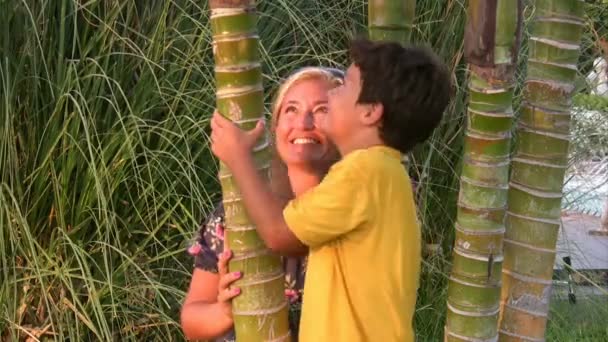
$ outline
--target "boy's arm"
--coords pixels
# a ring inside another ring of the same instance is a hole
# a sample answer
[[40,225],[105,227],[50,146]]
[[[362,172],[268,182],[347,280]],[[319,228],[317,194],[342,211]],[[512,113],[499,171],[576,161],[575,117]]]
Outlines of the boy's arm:
[[302,255],[307,253],[307,249],[289,230],[282,216],[282,201],[275,197],[256,170],[251,153],[252,149],[264,132],[264,123],[261,119],[254,129],[246,132],[242,130],[229,120],[225,118],[216,111],[211,120],[211,151],[231,169],[242,196],[248,213],[256,226],[258,233],[267,246],[272,250],[281,254],[296,255]]
[[280,254],[289,255],[299,255],[306,254],[308,249],[291,231],[285,221],[283,215],[283,207],[281,201],[272,193],[270,188],[263,180],[260,176],[255,167],[251,154],[247,154],[232,172],[243,198],[248,214],[254,222],[259,235],[270,249]]
[[211,149],[232,171],[249,215],[255,223],[259,235],[270,249],[283,254],[302,254],[309,247],[317,247],[332,241],[362,226],[365,221],[372,220],[369,203],[370,196],[361,182],[368,178],[375,169],[361,168],[370,163],[364,163],[355,155],[335,165],[320,184],[289,203],[284,210],[281,202],[271,191],[256,170],[251,151],[257,140],[262,136],[264,126],[261,120],[252,131],[245,132],[216,112],[211,121],[212,132],[211,137]]

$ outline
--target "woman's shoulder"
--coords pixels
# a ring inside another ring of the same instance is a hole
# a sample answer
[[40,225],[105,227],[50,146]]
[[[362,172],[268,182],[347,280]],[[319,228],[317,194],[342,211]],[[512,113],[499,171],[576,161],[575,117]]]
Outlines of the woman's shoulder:
[[220,202],[214,209],[205,219],[201,225],[196,235],[188,249],[188,253],[194,257],[194,263],[195,267],[212,272],[217,273],[217,264],[219,254],[223,252],[224,246],[224,208]]

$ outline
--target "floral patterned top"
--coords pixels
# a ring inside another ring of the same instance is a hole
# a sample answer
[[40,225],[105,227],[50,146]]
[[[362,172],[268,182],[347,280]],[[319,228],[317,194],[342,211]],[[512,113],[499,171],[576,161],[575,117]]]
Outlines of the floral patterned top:
[[[224,228],[224,213],[223,206],[220,204],[207,218],[203,223],[194,242],[188,249],[188,253],[194,257],[194,267],[218,274],[217,262],[219,254],[223,252]],[[292,337],[297,338],[302,298],[302,293],[306,268],[306,258],[283,258],[285,273],[285,295],[289,298],[290,304],[290,317],[289,317],[291,333]],[[230,331],[225,335],[213,341],[222,342],[235,341],[234,331]]]

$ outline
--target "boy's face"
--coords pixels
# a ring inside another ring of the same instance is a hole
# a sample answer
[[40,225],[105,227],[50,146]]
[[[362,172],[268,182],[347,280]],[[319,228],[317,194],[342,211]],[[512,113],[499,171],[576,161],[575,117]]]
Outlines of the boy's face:
[[340,150],[353,137],[362,124],[359,119],[367,107],[358,103],[358,99],[360,94],[362,85],[359,68],[352,63],[347,70],[345,75],[344,84],[329,91],[328,98],[329,111],[325,118],[322,127],[329,137],[336,145]]

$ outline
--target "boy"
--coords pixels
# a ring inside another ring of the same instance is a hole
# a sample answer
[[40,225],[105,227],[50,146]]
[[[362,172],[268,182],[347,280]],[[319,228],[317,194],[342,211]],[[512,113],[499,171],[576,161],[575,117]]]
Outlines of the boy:
[[322,128],[341,153],[343,159],[335,164],[319,185],[290,202],[284,210],[257,173],[253,164],[250,151],[263,131],[262,123],[250,132],[243,132],[229,121],[216,114],[212,121],[212,150],[233,172],[249,214],[262,238],[271,249],[282,254],[297,253],[308,246],[309,254],[300,330],[300,341],[414,341],[412,323],[419,277],[421,240],[409,178],[401,163],[401,155],[411,150],[414,145],[427,139],[438,124],[449,100],[450,80],[446,69],[431,52],[425,49],[401,46],[395,43],[378,43],[357,39],[350,47],[351,64],[347,71],[344,84],[329,93],[329,109]]

